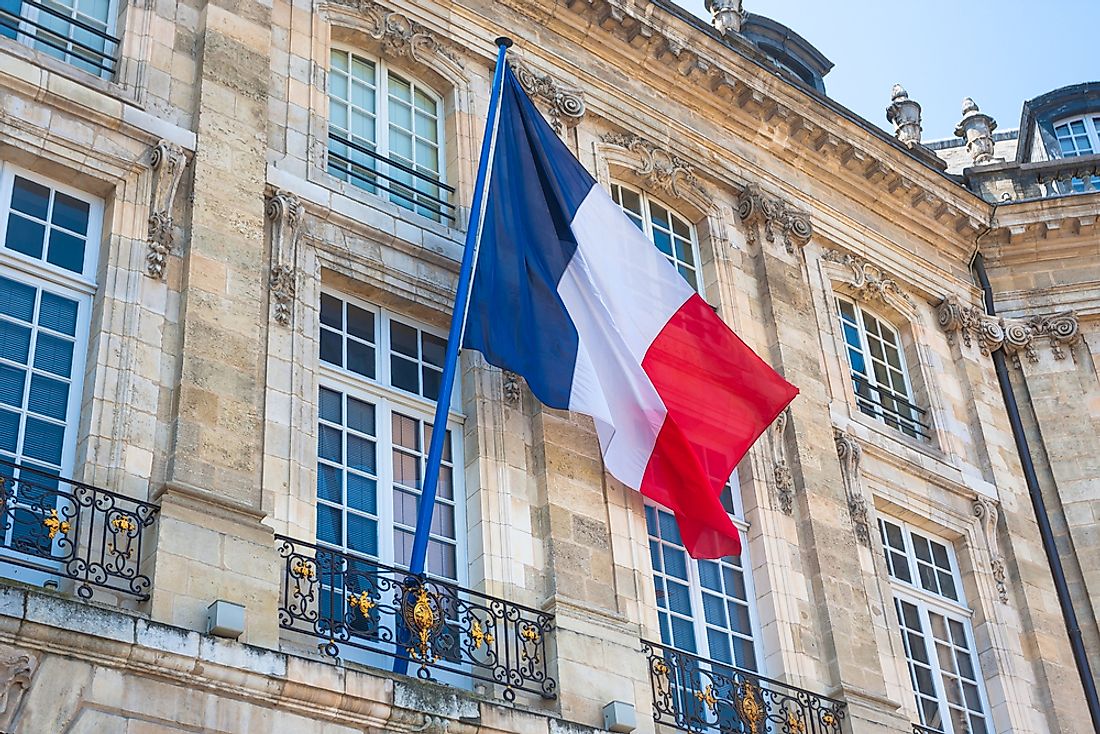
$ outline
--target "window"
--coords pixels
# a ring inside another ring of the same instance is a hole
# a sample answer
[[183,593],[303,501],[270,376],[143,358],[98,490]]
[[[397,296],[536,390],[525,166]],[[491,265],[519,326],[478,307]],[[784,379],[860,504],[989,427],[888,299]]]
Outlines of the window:
[[119,40],[112,35],[117,10],[113,0],[0,0],[0,36],[18,40],[36,49],[98,76],[109,77],[113,75],[119,50]]
[[928,426],[921,420],[926,411],[914,405],[899,334],[881,319],[847,299],[836,297],[835,301],[849,361],[857,405],[861,411],[912,437],[929,439]]
[[990,730],[983,686],[978,661],[974,651],[973,635],[951,544],[927,536],[898,521],[880,519],[880,530],[894,593],[894,600],[921,725],[950,734],[987,734]]
[[[374,306],[325,292],[321,301],[321,361],[323,366],[319,396],[317,513],[317,539],[322,544],[388,564],[407,566],[411,552],[422,480],[445,349],[445,339]],[[437,577],[460,582],[463,554],[458,538],[464,504],[460,473],[455,471],[454,457],[461,456],[459,422],[456,415],[449,424],[428,550],[427,572]]]
[[[754,599],[746,555],[715,560],[696,560],[689,557],[683,545],[673,513],[647,503],[645,510],[661,637],[664,644],[708,658],[715,663],[756,671],[758,664],[754,641]],[[728,512],[734,514],[732,484],[727,484],[722,498]],[[748,526],[734,516],[735,523],[744,538]]]
[[[1093,114],[1073,119],[1064,120],[1055,124],[1054,129],[1061,157],[1066,158],[1091,155],[1100,151],[1100,115]],[[1079,193],[1085,191],[1084,181],[1076,178],[1072,180],[1072,188]],[[1100,176],[1093,176],[1092,181],[1092,189],[1100,189]]]
[[694,290],[701,291],[698,269],[698,245],[694,226],[686,219],[642,192],[637,191],[618,183],[612,183],[611,188],[612,198],[676,268]]
[[454,221],[454,207],[449,201],[454,189],[445,185],[443,139],[443,102],[434,91],[380,62],[346,50],[335,48],[331,52],[328,81],[329,117],[328,171],[331,175],[372,193],[387,197],[394,203],[437,221]]
[[[93,198],[5,165],[0,168],[0,359],[0,473],[9,477],[18,475],[16,467],[25,466],[53,477],[71,474],[83,384],[83,366],[87,344],[88,322],[94,285],[89,274],[94,273],[102,205]],[[49,544],[41,539],[41,510],[45,497],[23,498],[38,510],[23,509],[19,496],[14,498],[15,519],[2,537],[4,547],[49,555]],[[51,483],[35,477],[40,488]],[[18,495],[21,485],[16,484],[9,490]],[[26,491],[43,492],[27,484]]]

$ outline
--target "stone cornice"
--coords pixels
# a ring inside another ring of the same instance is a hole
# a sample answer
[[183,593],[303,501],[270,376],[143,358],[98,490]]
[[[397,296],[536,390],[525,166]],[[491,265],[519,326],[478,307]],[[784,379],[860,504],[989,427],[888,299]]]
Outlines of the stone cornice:
[[937,309],[938,323],[951,341],[959,334],[967,348],[976,342],[982,354],[986,355],[1002,347],[1019,363],[1020,353],[1024,354],[1031,363],[1039,362],[1036,346],[1038,339],[1047,339],[1055,359],[1065,359],[1067,352],[1072,355],[1072,348],[1081,341],[1078,319],[1074,312],[1064,312],[1043,316],[1033,316],[1026,318],[991,317],[978,307],[964,305],[953,295],[947,295]]
[[[729,103],[755,119],[779,129],[774,137],[784,137],[803,153],[836,163],[858,180],[868,182],[891,196],[903,209],[915,209],[963,235],[964,239],[984,228],[991,207],[981,199],[917,159],[885,133],[828,100],[792,84],[768,83],[771,73],[762,74],[747,66],[766,67],[747,50],[740,50],[691,25],[659,4],[647,5],[646,12],[621,0],[560,0],[584,20],[587,27],[597,26],[629,46],[643,51],[673,76],[679,76],[715,97],[716,104]],[[527,12],[512,4],[520,12]]]

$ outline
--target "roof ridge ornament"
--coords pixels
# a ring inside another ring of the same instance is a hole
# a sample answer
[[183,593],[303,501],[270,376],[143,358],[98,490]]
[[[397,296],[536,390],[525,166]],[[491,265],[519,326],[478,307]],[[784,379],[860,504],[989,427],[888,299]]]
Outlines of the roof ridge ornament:
[[972,98],[965,97],[962,104],[962,117],[954,132],[955,136],[962,138],[966,141],[967,150],[976,166],[993,162],[994,158],[995,146],[992,133],[997,127],[997,121],[987,114],[981,112],[978,106]]
[[712,15],[712,25],[724,36],[740,33],[742,26],[748,15],[742,6],[742,0],[705,0],[705,7]]
[[910,98],[907,91],[899,84],[895,84],[892,89],[891,103],[886,109],[887,120],[895,125],[895,137],[901,142],[910,148],[921,143],[921,105]]

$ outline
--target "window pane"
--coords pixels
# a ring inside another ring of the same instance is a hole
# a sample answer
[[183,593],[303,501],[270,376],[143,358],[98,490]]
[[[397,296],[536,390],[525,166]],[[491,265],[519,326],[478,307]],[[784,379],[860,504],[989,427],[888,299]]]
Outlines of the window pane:
[[39,323],[43,327],[72,336],[76,334],[77,302],[48,292],[42,292]]
[[0,277],[0,313],[4,314],[25,322],[32,322],[35,302],[36,289],[28,285]]
[[360,308],[352,304],[348,304],[347,316],[348,320],[347,332],[353,336],[371,343],[375,342],[374,319],[374,313]]
[[339,366],[343,366],[342,349],[342,341],[340,335],[334,332],[322,328],[320,335],[320,359],[325,362]]
[[418,394],[420,391],[418,370],[416,362],[403,358],[395,354],[391,356],[391,383],[394,387]]
[[347,368],[352,371],[371,379],[375,378],[375,351],[373,347],[354,340],[348,339],[347,344]]
[[9,217],[5,243],[8,248],[35,258],[41,258],[42,254],[45,235],[45,225],[30,220],[13,213]]
[[46,220],[49,206],[50,188],[18,176],[15,176],[13,184],[11,203],[11,208],[17,211],[25,213],[39,220]]
[[34,364],[36,368],[67,378],[71,377],[74,343],[70,341],[52,335],[39,332],[36,341]]
[[26,371],[6,365],[0,364],[0,402],[18,408],[22,407],[25,387]]
[[348,397],[348,427],[353,430],[370,435],[375,435],[375,407],[369,403]]
[[88,233],[89,212],[90,208],[87,203],[62,193],[58,193],[55,198],[51,220],[53,224],[71,231],[83,236]]
[[342,502],[342,472],[337,468],[330,465],[322,463],[318,465],[318,498],[337,503]]
[[69,389],[68,383],[49,378],[42,375],[37,374],[32,376],[28,405],[29,410],[44,416],[62,421],[66,420]]
[[319,414],[321,419],[336,423],[342,423],[342,402],[340,393],[325,388],[321,388],[319,402]]

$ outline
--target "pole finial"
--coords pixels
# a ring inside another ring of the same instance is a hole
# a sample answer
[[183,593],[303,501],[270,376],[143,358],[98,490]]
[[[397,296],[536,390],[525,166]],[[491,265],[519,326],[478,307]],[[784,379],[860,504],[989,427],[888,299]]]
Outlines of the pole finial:
[[499,47],[509,48],[513,46],[513,40],[506,36],[501,36],[495,39],[495,44]]

